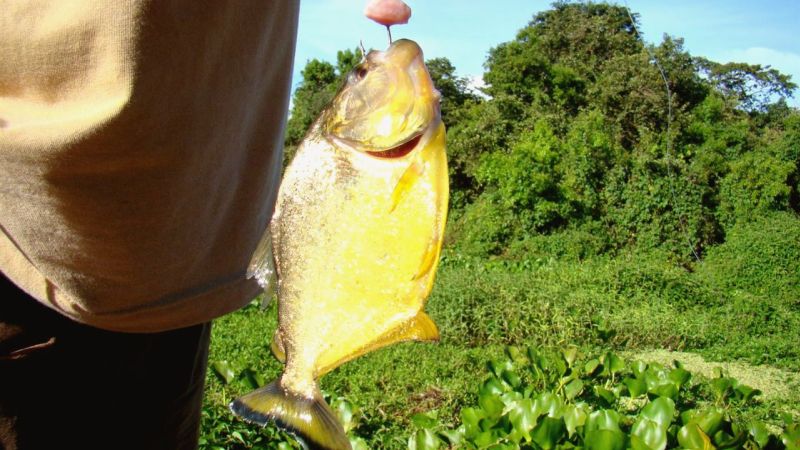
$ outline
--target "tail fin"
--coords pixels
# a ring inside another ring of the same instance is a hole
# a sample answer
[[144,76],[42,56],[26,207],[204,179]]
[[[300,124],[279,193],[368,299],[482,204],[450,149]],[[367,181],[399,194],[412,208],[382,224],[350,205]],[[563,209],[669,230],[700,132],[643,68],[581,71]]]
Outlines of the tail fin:
[[345,450],[351,450],[351,446],[343,428],[326,402],[318,395],[313,398],[309,398],[291,393],[282,388],[278,380],[235,400],[230,404],[230,408],[233,413],[247,421],[261,425],[266,425],[269,420],[274,421],[277,425],[298,436],[308,449]]

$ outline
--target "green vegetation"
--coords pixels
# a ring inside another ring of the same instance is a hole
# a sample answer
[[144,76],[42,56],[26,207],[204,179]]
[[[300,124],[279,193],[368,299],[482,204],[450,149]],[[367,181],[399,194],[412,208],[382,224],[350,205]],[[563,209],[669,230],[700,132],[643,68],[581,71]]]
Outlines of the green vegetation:
[[[439,274],[427,308],[442,332],[440,344],[402,344],[367,355],[324,376],[321,385],[352,436],[354,448],[508,448],[721,448],[799,448],[800,405],[800,113],[784,103],[796,85],[772,68],[743,64],[720,64],[686,53],[679,38],[665,36],[660,45],[646,46],[639,38],[625,8],[606,4],[559,2],[538,15],[515,38],[492,49],[486,62],[486,97],[473,94],[444,57],[427,62],[443,95],[451,184],[451,212]],[[201,443],[202,449],[299,448],[288,436],[270,427],[261,430],[238,421],[224,408],[233,397],[278,376],[282,367],[268,352],[276,320],[275,306],[262,311],[255,305],[215,321]],[[309,61],[295,96],[286,141],[288,155],[357,59],[355,51],[343,51],[335,64]],[[653,348],[674,351],[678,361],[700,359],[707,371],[668,361],[653,363]],[[734,365],[761,394],[712,369]],[[659,62],[669,85],[670,98],[651,54]]]

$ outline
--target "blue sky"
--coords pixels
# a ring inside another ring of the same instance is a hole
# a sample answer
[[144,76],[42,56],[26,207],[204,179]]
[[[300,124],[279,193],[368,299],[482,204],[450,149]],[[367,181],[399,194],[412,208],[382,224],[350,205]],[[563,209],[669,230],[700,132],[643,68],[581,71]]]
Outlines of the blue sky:
[[[684,38],[684,46],[692,55],[705,57],[718,62],[732,61],[768,65],[790,75],[796,84],[800,84],[800,31],[800,0],[766,0],[762,1],[728,0],[628,0],[627,5],[640,15],[640,31],[647,42],[658,43],[664,34]],[[480,77],[488,50],[498,44],[513,39],[517,31],[528,23],[534,14],[550,7],[551,1],[529,0],[405,0],[414,12],[408,25],[393,26],[393,36],[414,39],[422,46],[426,58],[447,57],[454,64],[458,75],[470,78]],[[299,81],[299,72],[308,60],[314,58],[334,62],[337,50],[356,47],[361,39],[367,48],[383,49],[388,42],[384,28],[365,18],[362,13],[367,0],[302,0],[294,73],[294,84]],[[789,103],[800,108],[800,90]]]

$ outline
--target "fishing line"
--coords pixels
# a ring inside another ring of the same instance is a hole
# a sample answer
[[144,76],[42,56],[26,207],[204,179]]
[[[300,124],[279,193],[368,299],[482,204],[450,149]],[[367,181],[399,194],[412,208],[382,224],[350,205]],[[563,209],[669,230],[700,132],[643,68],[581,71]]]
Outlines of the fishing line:
[[[668,182],[673,208],[676,206],[676,197],[673,184],[674,176],[671,165],[672,153],[671,127],[673,119],[672,96],[667,77],[665,71],[656,56],[651,50],[644,40],[639,31],[635,21],[632,15],[627,1],[625,1],[625,9],[637,38],[639,39],[650,58],[655,64],[664,83],[667,96],[667,106],[668,112],[666,132],[666,147],[665,152],[667,161]],[[700,263],[700,258],[695,249],[695,246],[687,229],[686,220],[684,216],[680,214],[679,221],[681,227],[681,231],[685,236],[688,245],[695,259]]]

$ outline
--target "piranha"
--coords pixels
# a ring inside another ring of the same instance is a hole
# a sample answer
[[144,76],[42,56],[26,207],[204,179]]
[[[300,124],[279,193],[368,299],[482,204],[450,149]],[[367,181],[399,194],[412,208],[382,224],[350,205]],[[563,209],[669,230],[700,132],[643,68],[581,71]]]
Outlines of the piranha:
[[440,97],[426,68],[420,47],[411,40],[397,40],[385,51],[371,51],[349,75],[332,102],[315,121],[284,174],[272,220],[253,257],[249,272],[268,285],[273,263],[277,277],[278,327],[272,342],[273,353],[286,364],[279,379],[230,403],[231,410],[245,420],[263,425],[271,420],[298,436],[309,448],[350,449],[349,439],[322,396],[316,380],[334,368],[367,352],[403,341],[437,341],[438,329],[423,308],[432,287],[440,253],[448,202],[448,174],[445,150],[445,129],[440,117]]

